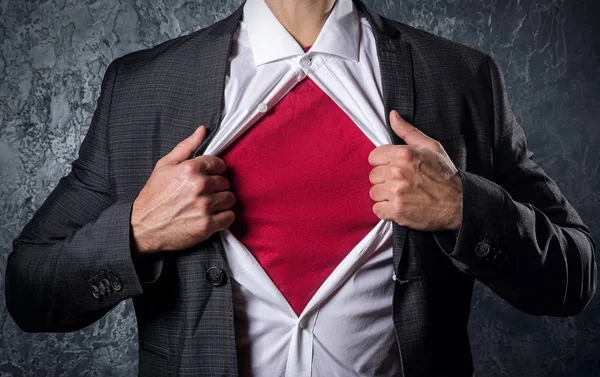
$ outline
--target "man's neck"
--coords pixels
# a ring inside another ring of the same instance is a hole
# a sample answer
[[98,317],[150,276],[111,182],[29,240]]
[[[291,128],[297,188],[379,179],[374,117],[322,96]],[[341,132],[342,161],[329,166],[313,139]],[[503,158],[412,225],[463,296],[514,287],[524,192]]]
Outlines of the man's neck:
[[311,46],[315,41],[326,20],[334,5],[336,0],[264,0],[267,5],[279,21],[302,47]]

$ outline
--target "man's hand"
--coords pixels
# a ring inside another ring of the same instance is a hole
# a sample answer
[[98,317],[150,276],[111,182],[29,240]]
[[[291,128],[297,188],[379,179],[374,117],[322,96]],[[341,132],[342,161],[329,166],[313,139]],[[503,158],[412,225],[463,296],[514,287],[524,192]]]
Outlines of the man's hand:
[[371,152],[368,159],[373,168],[368,178],[373,185],[370,190],[370,197],[376,202],[373,207],[373,212],[381,219],[392,220],[399,224],[413,229],[427,231],[458,230],[462,221],[462,183],[457,169],[439,142],[429,137],[405,120],[395,110],[390,113],[390,121],[393,131],[408,145],[381,145]]
[[131,221],[132,233],[135,243],[131,248],[134,259],[140,255],[161,251],[185,249],[209,238],[214,232],[227,229],[235,219],[234,211],[230,210],[235,201],[234,194],[229,190],[230,186],[229,180],[222,175],[226,168],[225,162],[218,157],[207,155],[188,159],[206,137],[206,128],[202,125],[190,136],[181,142],[170,152],[157,162],[150,177],[133,204]]

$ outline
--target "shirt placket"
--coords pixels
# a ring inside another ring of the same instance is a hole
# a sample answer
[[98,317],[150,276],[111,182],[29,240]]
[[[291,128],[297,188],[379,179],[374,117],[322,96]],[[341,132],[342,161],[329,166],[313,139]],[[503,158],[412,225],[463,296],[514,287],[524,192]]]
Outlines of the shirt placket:
[[314,333],[319,311],[319,306],[313,310],[303,314],[299,317],[295,327],[293,336],[291,338],[286,367],[286,377],[312,377],[313,373],[313,363]]

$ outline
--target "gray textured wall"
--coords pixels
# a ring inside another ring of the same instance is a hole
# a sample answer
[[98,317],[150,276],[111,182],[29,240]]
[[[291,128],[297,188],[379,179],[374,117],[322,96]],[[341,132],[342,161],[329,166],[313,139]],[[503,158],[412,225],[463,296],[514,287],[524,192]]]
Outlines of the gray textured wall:
[[[230,13],[241,1],[130,0],[77,1],[72,0],[0,0],[0,291],[0,376],[135,376],[137,369],[137,333],[131,302],[124,302],[95,324],[79,332],[62,334],[30,334],[21,332],[7,314],[4,304],[4,273],[11,242],[58,182],[59,178],[67,173],[89,125],[105,68],[112,59],[131,51],[147,47],[208,25]],[[600,112],[600,28],[596,19],[600,14],[600,2],[596,0],[433,0],[374,1],[365,2],[377,12],[488,52],[498,59],[505,74],[513,108],[525,131],[535,159],[557,183],[591,229],[600,245],[600,128],[598,124]],[[517,311],[492,293],[486,286],[476,283],[469,329],[478,376],[570,376],[583,377],[600,376],[600,298],[595,299],[582,314],[573,318],[532,317]]]

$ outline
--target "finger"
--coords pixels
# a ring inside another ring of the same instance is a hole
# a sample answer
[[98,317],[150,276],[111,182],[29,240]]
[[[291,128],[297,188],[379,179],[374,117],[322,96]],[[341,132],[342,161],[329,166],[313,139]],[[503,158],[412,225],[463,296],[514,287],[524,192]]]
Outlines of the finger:
[[227,211],[218,212],[210,217],[210,226],[213,233],[217,231],[221,231],[226,229],[234,222],[235,218],[235,213],[231,210],[225,210]]
[[221,191],[223,192],[218,192],[211,195],[210,208],[210,212],[217,212],[227,210],[231,208],[235,202],[235,195],[230,191]]
[[376,166],[370,171],[369,176],[369,180],[371,184],[379,184],[385,182],[385,174],[384,169],[387,165],[378,165],[380,166]]
[[381,184],[376,184],[372,186],[371,187],[369,191],[369,195],[371,199],[377,202],[381,201],[385,201],[389,200],[391,195],[387,186],[389,185]]
[[427,149],[438,152],[438,143],[435,139],[431,138],[402,118],[396,110],[392,110],[390,113],[390,123],[391,127],[395,133],[397,135],[406,142],[406,144],[419,148]]
[[373,166],[384,165],[392,163],[397,163],[402,160],[406,160],[409,161],[421,153],[415,146],[405,145],[400,145],[386,144],[378,147],[371,151],[368,157],[368,162]]
[[377,202],[373,204],[372,210],[377,216],[378,217],[383,220],[393,220],[393,219],[390,215],[389,206],[389,202]]
[[391,164],[385,165],[379,165],[374,167],[371,171],[369,175],[369,180],[371,184],[378,184],[386,182],[393,180],[406,179],[406,170],[400,166]]
[[368,160],[369,164],[373,166],[389,164],[390,160],[389,155],[391,150],[395,147],[395,145],[389,144],[384,144],[374,149],[369,153]]
[[217,192],[226,191],[230,189],[230,181],[225,177],[221,175],[210,175],[206,177],[206,182],[205,189],[200,193],[213,193]]
[[190,158],[191,156],[200,145],[206,136],[206,127],[202,125],[194,131],[194,133],[180,142],[168,153],[157,161],[157,166],[170,165],[176,165]]
[[226,164],[221,158],[211,155],[204,155],[193,158],[189,161],[196,166],[197,170],[206,174],[211,175],[215,174],[220,175],[224,173],[226,169]]

